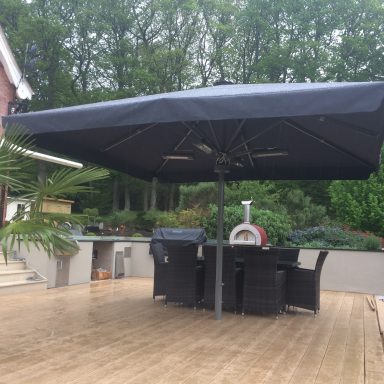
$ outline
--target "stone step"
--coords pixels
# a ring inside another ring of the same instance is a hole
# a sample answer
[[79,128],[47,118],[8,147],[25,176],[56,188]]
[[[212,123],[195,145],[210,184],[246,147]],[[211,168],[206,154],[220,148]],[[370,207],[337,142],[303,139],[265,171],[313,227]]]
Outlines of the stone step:
[[[10,261],[14,259],[16,256],[18,254],[14,251],[9,251],[7,256],[7,260]],[[0,251],[0,262],[5,262],[5,259],[2,251]]]
[[25,270],[26,268],[25,263],[26,262],[22,261],[9,260],[6,264],[5,261],[0,261],[0,272],[2,271],[21,270]]
[[1,271],[0,274],[0,283],[6,282],[21,281],[28,280],[26,281],[32,280],[37,276],[35,271],[26,269],[24,270],[19,270]]
[[27,280],[23,281],[1,282],[0,285],[0,296],[5,294],[22,293],[27,293],[32,291],[43,290],[47,290],[47,281],[45,278],[40,280]]

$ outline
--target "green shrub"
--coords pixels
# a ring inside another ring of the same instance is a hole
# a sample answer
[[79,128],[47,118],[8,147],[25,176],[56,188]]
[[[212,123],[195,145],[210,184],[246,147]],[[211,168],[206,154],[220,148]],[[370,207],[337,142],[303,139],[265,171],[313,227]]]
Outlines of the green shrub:
[[137,219],[136,223],[138,228],[141,228],[147,230],[152,230],[155,226],[158,216],[162,213],[159,211],[155,210],[152,210],[148,211],[143,211],[138,213]]
[[164,212],[157,210],[150,210],[148,211],[139,213],[137,219],[137,224],[139,228],[144,229],[148,231],[152,231],[155,227],[179,227],[176,215],[174,212]]
[[321,224],[323,225],[328,222],[328,218],[326,214],[326,207],[312,203],[311,198],[305,195],[303,191],[298,189],[292,189],[285,191],[287,192],[281,195],[281,202],[287,211],[294,229],[297,229],[315,226]]
[[305,228],[304,230],[296,230],[291,233],[288,238],[292,245],[311,248],[329,248],[352,249],[361,249],[364,242],[364,236],[347,231],[338,226],[329,227],[323,226]]
[[379,238],[375,236],[372,235],[365,238],[363,242],[363,248],[367,250],[377,250],[381,249],[381,242]]
[[161,212],[158,216],[156,221],[155,223],[155,227],[179,227],[179,223],[177,219],[177,215],[173,212]]
[[241,206],[241,201],[248,200],[254,200],[253,207],[266,210],[275,210],[278,203],[279,198],[278,194],[274,190],[274,186],[272,182],[268,181],[243,181],[239,182],[227,182],[225,188],[225,193],[224,197],[226,206],[234,206],[238,205]]
[[140,233],[135,233],[130,236],[132,237],[137,237],[135,238],[142,237],[144,236]]
[[[284,244],[288,235],[291,231],[291,227],[289,221],[289,219],[286,215],[273,212],[266,210],[262,210],[251,207],[251,222],[263,228],[267,234],[269,243],[275,245],[280,245]],[[229,239],[229,235],[233,228],[243,222],[243,206],[226,206],[224,210],[224,239]],[[210,208],[210,215],[202,218],[202,225],[206,230],[208,238],[216,238],[217,207],[213,205]]]
[[83,214],[89,216],[93,217],[97,217],[99,215],[99,211],[98,208],[84,208],[83,210]]
[[113,227],[117,227],[120,225],[124,225],[128,227],[133,226],[134,226],[138,216],[137,212],[131,211],[117,211],[107,216],[101,217],[97,219],[107,225],[109,225]]
[[180,186],[180,194],[179,205],[178,209],[184,210],[190,208],[207,208],[209,204],[217,199],[217,188],[216,183],[210,182],[200,182],[200,183],[189,185],[184,185]]
[[196,209],[189,209],[183,210],[178,213],[177,219],[180,227],[189,228],[197,228],[202,227],[202,222],[204,214],[203,215],[203,210],[198,208],[194,208]]

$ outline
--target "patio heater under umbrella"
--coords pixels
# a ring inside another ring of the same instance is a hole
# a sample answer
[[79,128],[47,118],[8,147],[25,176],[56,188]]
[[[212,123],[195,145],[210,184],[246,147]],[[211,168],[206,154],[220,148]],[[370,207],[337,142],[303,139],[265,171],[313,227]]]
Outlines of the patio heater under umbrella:
[[310,83],[227,85],[112,101],[10,116],[2,118],[10,130],[12,122],[23,125],[35,140],[37,146],[148,180],[157,177],[160,181],[174,182],[218,181],[217,265],[216,274],[215,319],[221,319],[222,261],[224,191],[224,179],[230,180],[345,179],[365,179],[378,168],[384,131],[384,82],[367,83]]

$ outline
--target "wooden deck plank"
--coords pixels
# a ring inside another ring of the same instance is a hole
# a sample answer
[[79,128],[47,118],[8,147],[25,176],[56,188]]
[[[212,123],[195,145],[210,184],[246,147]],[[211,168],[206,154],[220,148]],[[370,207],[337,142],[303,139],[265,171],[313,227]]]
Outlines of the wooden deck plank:
[[316,383],[321,384],[339,383],[341,375],[344,360],[349,328],[353,305],[353,295],[345,295],[333,328],[332,332],[323,361],[316,379]]
[[364,326],[365,348],[364,350],[365,354],[365,383],[370,384],[383,383],[384,373],[383,339],[380,333],[376,311],[373,311],[365,300],[364,305]]
[[364,318],[363,314],[364,296],[354,296],[352,314],[348,331],[347,342],[341,376],[341,383],[358,384],[364,384]]
[[381,300],[376,296],[375,299],[376,308],[377,312],[378,323],[380,332],[383,336],[384,332],[384,302]]
[[[308,340],[306,351],[297,365],[289,382],[292,384],[304,382],[309,382],[314,383],[315,381],[326,353],[333,329],[344,298],[344,294],[337,294],[329,292],[325,294],[322,293],[322,298],[326,306],[321,312],[319,316],[315,319],[319,326],[313,332],[311,336]],[[325,307],[323,303],[321,307]]]
[[213,311],[203,311],[169,305],[166,309],[160,301],[152,302],[152,279],[130,278],[61,288],[2,297],[0,320],[2,324],[0,351],[0,383],[27,384],[33,383],[46,384],[117,384],[121,383],[160,384],[182,383],[186,384],[277,383],[321,383],[325,382],[356,383],[382,383],[384,355],[375,313],[368,308],[363,295],[338,292],[322,292],[322,312],[316,318],[308,311],[298,309],[275,320],[273,316],[239,315],[224,312],[222,321],[215,321]]

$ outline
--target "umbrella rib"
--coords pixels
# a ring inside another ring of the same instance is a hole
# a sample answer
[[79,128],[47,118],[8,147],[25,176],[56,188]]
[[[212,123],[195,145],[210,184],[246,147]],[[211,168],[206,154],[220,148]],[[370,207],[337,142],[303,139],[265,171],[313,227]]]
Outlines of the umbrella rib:
[[[249,148],[246,142],[244,142],[244,146],[247,152],[248,152],[247,155],[251,164],[252,168],[254,168],[254,164],[253,159],[250,153]],[[245,140],[243,133],[241,136],[242,140]]]
[[195,126],[191,126],[188,122],[183,122],[181,123],[187,127],[187,128],[191,130],[194,135],[201,141],[205,141],[210,147],[215,148],[218,152],[218,147],[213,146],[206,137],[203,137],[203,135],[199,134],[200,133],[196,131],[196,127]]
[[310,132],[306,129],[291,121],[287,120],[283,121],[289,126],[308,136],[324,145],[329,147],[344,155],[346,155],[359,161],[367,166],[371,167],[375,166],[361,158],[360,157],[353,154],[349,151],[344,149],[337,145],[333,144],[325,139],[325,138],[318,135],[312,132]]
[[265,133],[279,125],[284,120],[280,120],[274,124],[271,125],[263,130],[264,131],[259,132],[255,135],[246,140],[242,143],[233,148],[229,151],[229,153],[233,153],[234,152],[243,146],[246,145],[252,141],[263,135]]
[[218,153],[220,150],[220,144],[216,134],[213,128],[211,120],[209,120],[208,123],[210,130],[211,134],[214,139]]
[[246,119],[242,119],[240,123],[237,123],[237,128],[235,132],[232,136],[226,149],[226,151],[227,153],[230,149],[233,143],[238,136],[241,132],[242,128],[244,125],[246,121]]
[[[172,151],[175,151],[179,149],[180,147],[185,141],[193,131],[191,128],[187,128],[189,129],[187,133],[185,135],[174,147]],[[168,163],[169,159],[165,159],[160,166],[155,172],[155,174],[158,174],[164,167],[167,163]]]
[[158,124],[159,123],[153,123],[144,128],[139,128],[133,133],[125,137],[118,140],[113,143],[106,146],[101,149],[101,152],[105,152],[121,144],[146,131],[152,128]]

